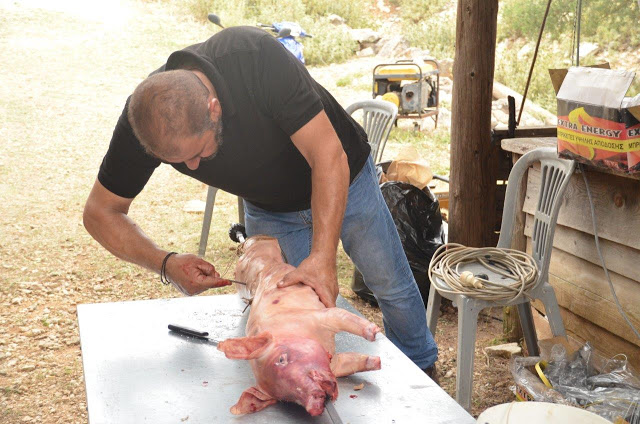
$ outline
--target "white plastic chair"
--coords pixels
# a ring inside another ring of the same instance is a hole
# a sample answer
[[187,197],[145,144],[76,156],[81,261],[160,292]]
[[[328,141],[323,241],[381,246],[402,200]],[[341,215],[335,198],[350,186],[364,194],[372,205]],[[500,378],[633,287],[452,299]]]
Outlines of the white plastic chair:
[[[198,254],[200,257],[204,257],[206,250],[212,217],[215,199],[218,189],[217,187],[209,186],[208,188],[201,235]],[[238,212],[239,222],[244,225],[244,206],[242,197],[238,197]]]
[[393,103],[383,100],[372,99],[356,102],[346,108],[346,112],[351,115],[358,110],[363,110],[363,120],[362,125],[368,137],[368,141],[371,146],[371,154],[376,164],[380,161],[390,132],[397,115],[398,111],[397,107]]
[[[531,298],[542,300],[554,336],[565,336],[566,334],[554,290],[548,282],[548,272],[556,221],[564,192],[575,167],[575,161],[559,159],[554,148],[540,148],[524,154],[516,163],[509,174],[498,248],[510,248],[516,213],[516,201],[524,173],[534,162],[541,161],[541,174],[540,191],[534,218],[532,241],[532,255],[538,265],[539,273],[536,285],[530,292]],[[523,296],[511,302],[494,302],[476,299],[462,295],[450,294],[438,291],[449,287],[437,277],[431,284],[427,310],[427,324],[431,332],[435,336],[441,298],[443,296],[451,300],[458,309],[458,341],[456,387],[456,401],[465,409],[470,410],[473,375],[475,342],[478,315],[481,310],[488,307],[517,305],[526,343],[530,354],[535,355],[538,350],[537,341],[529,299]],[[459,266],[459,272],[468,271],[487,274],[491,282],[513,282],[476,263]]]

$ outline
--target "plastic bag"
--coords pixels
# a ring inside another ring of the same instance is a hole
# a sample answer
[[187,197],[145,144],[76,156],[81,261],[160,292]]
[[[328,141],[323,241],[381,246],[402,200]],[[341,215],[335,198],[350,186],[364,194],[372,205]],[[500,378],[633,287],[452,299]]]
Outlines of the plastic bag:
[[512,361],[511,370],[516,382],[516,394],[523,399],[522,391],[529,395],[529,400],[546,401],[571,405],[583,408],[613,422],[620,419],[630,422],[640,419],[640,378],[628,365],[626,357],[622,355],[606,358],[596,353],[588,342],[571,355],[567,355],[565,347],[558,344],[553,346],[544,373],[553,388],[548,387],[535,375],[526,368],[534,366],[542,358],[536,357],[521,358],[517,357]]
[[547,387],[541,380],[527,368],[533,367],[542,359],[539,357],[523,357],[515,356],[511,362],[510,366],[511,372],[515,382],[515,392],[519,400],[532,401],[549,402],[570,405],[561,394],[552,388]]
[[[401,182],[392,181],[384,183],[380,186],[383,197],[390,211],[399,234],[400,239],[423,300],[426,307],[429,293],[430,284],[427,274],[428,265],[434,253],[444,242],[444,235],[442,223],[442,218],[438,201],[428,188],[421,190],[410,184]],[[372,303],[376,303],[373,295],[356,273],[357,277],[354,281],[352,288],[357,295]]]

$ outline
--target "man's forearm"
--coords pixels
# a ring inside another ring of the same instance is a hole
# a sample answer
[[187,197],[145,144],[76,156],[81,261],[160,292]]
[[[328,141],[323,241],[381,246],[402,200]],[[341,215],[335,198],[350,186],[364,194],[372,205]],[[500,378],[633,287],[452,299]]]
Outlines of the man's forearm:
[[311,203],[313,218],[313,233],[311,255],[317,255],[335,260],[335,257],[348,195],[349,179],[349,168],[346,155],[340,148],[335,155],[324,157],[315,163],[312,169],[312,196]]
[[167,252],[157,247],[153,241],[147,237],[134,221],[125,214],[117,211],[92,210],[89,204],[84,215],[84,224],[88,232],[104,247],[110,252],[119,258],[144,267],[154,272],[159,272],[163,259]]

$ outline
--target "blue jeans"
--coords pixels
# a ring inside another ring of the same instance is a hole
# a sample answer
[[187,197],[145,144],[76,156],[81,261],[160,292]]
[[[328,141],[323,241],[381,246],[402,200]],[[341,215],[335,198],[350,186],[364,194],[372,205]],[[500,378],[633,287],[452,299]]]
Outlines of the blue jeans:
[[[422,369],[429,367],[437,360],[437,346],[426,324],[425,307],[407,260],[393,220],[380,191],[373,161],[370,157],[360,173],[350,185],[347,204],[341,231],[341,238],[344,249],[363,276],[366,285],[371,289],[381,308],[386,335],[397,347]],[[279,213],[266,211],[245,201],[245,223],[248,236],[264,234],[276,237],[289,263],[297,267],[310,253],[312,240],[312,209],[296,212]]]

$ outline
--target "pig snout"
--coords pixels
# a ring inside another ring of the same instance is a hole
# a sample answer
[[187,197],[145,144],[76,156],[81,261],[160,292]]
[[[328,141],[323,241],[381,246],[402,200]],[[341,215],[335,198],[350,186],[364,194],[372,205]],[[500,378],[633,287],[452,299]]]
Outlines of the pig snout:
[[325,373],[318,372],[317,370],[310,370],[309,376],[316,388],[310,392],[303,406],[311,416],[316,416],[322,414],[326,400],[336,400],[338,393],[337,383],[335,377],[331,372]]

